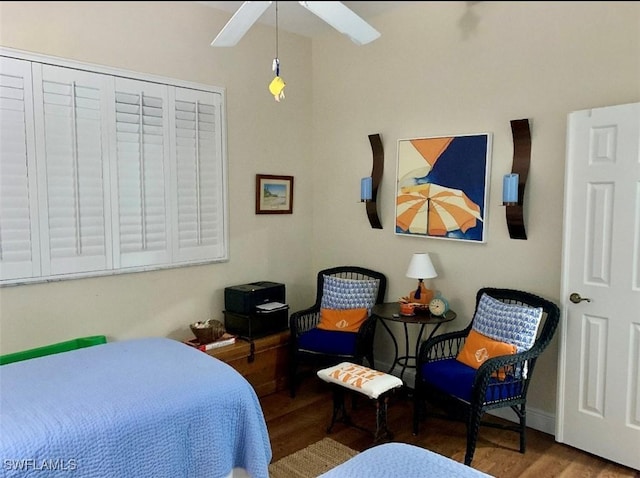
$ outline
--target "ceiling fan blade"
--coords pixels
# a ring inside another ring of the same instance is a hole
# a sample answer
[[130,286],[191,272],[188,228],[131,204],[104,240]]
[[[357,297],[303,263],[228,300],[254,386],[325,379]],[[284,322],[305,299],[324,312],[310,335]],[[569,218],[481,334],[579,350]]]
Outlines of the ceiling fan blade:
[[359,45],[363,45],[375,40],[382,35],[365,21],[341,2],[337,1],[299,1],[298,3],[319,17],[338,31],[346,35],[355,43]]
[[271,5],[272,1],[245,1],[235,13],[211,43],[211,46],[218,47],[228,47],[236,45],[239,41],[267,9]]

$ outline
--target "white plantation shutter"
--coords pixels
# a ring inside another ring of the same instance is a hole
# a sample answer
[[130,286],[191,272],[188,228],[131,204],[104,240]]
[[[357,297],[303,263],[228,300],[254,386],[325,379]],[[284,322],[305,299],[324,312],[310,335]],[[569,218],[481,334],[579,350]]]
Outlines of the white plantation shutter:
[[158,78],[37,55],[11,52],[0,46],[0,285],[148,270],[228,260],[228,240],[224,89]]
[[34,105],[36,117],[36,130],[38,162],[38,179],[41,205],[40,214],[42,229],[42,263],[43,273],[53,275],[102,270],[111,267],[110,234],[110,215],[107,202],[109,190],[108,171],[107,100],[108,76],[54,66],[34,64]]
[[165,264],[170,262],[170,239],[168,231],[169,217],[169,197],[170,189],[169,176],[170,166],[169,131],[167,86],[128,79],[115,78],[115,95],[117,170],[118,186],[116,199],[118,215],[116,253],[120,267],[126,267]]
[[40,264],[35,149],[34,137],[31,68],[31,62],[16,59],[0,57],[0,280],[26,278],[40,274]]
[[174,88],[175,102],[173,122],[174,140],[174,184],[175,192],[173,196],[176,212],[173,223],[174,239],[174,261],[182,261],[226,258],[224,211],[225,188],[224,179],[224,164],[222,160],[222,100],[220,94],[183,88]]

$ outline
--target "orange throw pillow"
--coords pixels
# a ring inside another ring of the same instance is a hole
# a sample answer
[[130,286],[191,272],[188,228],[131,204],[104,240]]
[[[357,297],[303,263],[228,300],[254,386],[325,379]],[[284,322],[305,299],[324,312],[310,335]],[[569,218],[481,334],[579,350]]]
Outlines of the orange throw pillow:
[[[461,362],[473,368],[478,369],[487,359],[504,355],[510,355],[515,354],[517,349],[515,345],[510,344],[494,340],[473,330],[471,330],[465,342],[456,359]],[[504,370],[500,369],[497,373],[497,377],[503,381],[506,375]]]
[[318,324],[317,328],[325,330],[349,332],[357,332],[362,324],[368,317],[368,311],[366,308],[358,309],[330,309],[322,308],[321,311],[320,323]]

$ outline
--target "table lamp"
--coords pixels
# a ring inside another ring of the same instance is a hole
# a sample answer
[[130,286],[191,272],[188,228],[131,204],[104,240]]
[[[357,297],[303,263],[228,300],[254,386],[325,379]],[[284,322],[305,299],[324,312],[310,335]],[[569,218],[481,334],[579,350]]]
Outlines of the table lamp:
[[428,304],[434,296],[434,291],[427,289],[423,282],[423,279],[433,278],[437,277],[437,273],[432,263],[428,253],[414,253],[412,257],[408,268],[406,274],[408,278],[418,279],[418,288],[410,293],[410,301],[422,304]]

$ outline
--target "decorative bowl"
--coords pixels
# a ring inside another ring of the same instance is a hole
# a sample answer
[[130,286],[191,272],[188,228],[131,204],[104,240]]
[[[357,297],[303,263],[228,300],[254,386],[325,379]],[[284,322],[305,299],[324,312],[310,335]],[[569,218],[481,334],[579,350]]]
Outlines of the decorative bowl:
[[410,303],[400,303],[400,314],[404,316],[413,316],[415,313],[415,309],[414,304]]
[[203,322],[196,322],[190,325],[191,330],[200,344],[207,344],[218,340],[225,332],[225,328],[221,321],[210,319]]

